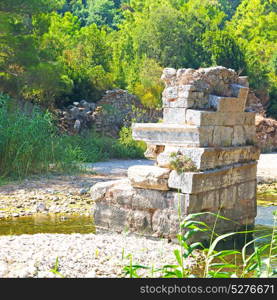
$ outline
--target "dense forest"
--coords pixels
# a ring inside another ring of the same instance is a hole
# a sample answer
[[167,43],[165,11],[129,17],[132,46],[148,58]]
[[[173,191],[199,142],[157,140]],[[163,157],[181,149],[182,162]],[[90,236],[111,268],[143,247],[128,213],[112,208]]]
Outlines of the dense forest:
[[163,87],[159,79],[163,67],[186,68],[196,68],[214,65],[221,65],[234,69],[243,75],[249,75],[251,85],[258,95],[270,95],[269,115],[277,117],[277,93],[276,74],[277,70],[276,29],[276,0],[100,0],[0,0],[0,92],[48,107],[60,107],[66,104],[83,99],[95,102],[100,98],[104,90],[116,87],[127,89],[138,96],[144,105],[154,107],[160,105],[160,97]]
[[[219,65],[234,69],[242,75],[248,75],[251,87],[260,98],[270,99],[267,109],[268,116],[277,117],[277,81],[276,16],[277,0],[94,0],[0,0],[0,178],[13,177],[23,177],[29,174],[48,172],[54,168],[62,170],[68,167],[72,171],[72,164],[85,161],[90,162],[114,158],[129,158],[142,157],[146,144],[132,140],[130,125],[121,126],[118,138],[104,136],[93,130],[86,132],[86,136],[65,134],[58,130],[56,110],[61,109],[84,99],[89,102],[97,102],[107,90],[117,88],[124,89],[137,96],[144,108],[149,110],[161,106],[161,93],[164,87],[160,79],[163,67],[186,68],[195,68]],[[36,108],[31,116],[23,113],[18,104],[10,99],[24,100],[19,103],[30,103]]]

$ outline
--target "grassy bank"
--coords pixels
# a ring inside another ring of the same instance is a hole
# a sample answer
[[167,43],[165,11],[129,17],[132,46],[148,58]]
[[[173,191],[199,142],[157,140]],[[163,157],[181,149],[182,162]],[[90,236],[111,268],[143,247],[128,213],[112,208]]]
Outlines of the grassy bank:
[[83,136],[76,136],[60,135],[55,126],[50,111],[43,112],[37,107],[32,112],[27,114],[15,107],[11,98],[3,94],[0,94],[0,177],[2,182],[4,178],[23,178],[29,175],[36,174],[41,174],[49,172],[67,172],[77,170],[77,164],[81,162],[94,162],[114,158],[138,158],[143,157],[143,153],[145,148],[144,144],[133,141],[131,135],[131,130],[127,128],[122,128],[119,140],[106,137],[100,136],[93,132],[89,132]]

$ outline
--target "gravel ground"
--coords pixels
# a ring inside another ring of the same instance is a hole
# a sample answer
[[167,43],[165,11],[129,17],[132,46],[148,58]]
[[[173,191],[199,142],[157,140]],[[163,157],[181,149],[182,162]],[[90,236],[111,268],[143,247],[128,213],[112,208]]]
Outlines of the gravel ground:
[[[124,277],[123,267],[130,263],[130,259],[127,255],[132,254],[132,258],[133,264],[141,264],[147,266],[161,267],[162,265],[176,263],[173,252],[178,246],[163,240],[152,240],[132,235],[128,236],[123,234],[111,233],[106,232],[99,234],[72,234],[68,235],[62,234],[45,234],[10,236],[4,236],[0,237],[0,277],[17,278],[24,278],[29,277],[38,278],[61,277],[49,271],[54,268],[57,257],[58,259],[58,270],[65,278],[116,277]],[[190,269],[196,266],[196,261],[191,261],[186,263]],[[149,270],[143,272],[143,277],[152,277]]]
[[257,173],[257,177],[258,183],[268,183],[277,182],[277,153],[275,152],[276,153],[271,153],[261,154],[258,162]]
[[[157,268],[162,265],[176,263],[173,253],[177,246],[164,240],[156,241],[136,236],[127,236],[123,234],[109,233],[101,233],[97,234],[43,234],[12,236],[0,236],[0,277],[32,277],[39,278],[60,277],[49,271],[54,268],[57,257],[59,264],[59,272],[66,277],[124,277],[122,268],[129,263],[128,253],[133,255],[133,263]],[[94,168],[97,174],[85,174],[77,176],[56,176],[49,178],[28,179],[20,183],[13,183],[0,187],[0,217],[31,215],[38,212],[69,213],[88,214],[91,210],[91,201],[88,192],[89,188],[97,182],[122,178],[126,173],[129,166],[136,164],[145,164],[145,160],[139,160],[120,161],[114,161],[87,165],[88,169]],[[258,177],[266,179],[276,175],[277,163],[277,154],[262,154],[258,167]],[[188,263],[189,268],[196,266],[195,260]],[[142,276],[150,276],[148,270]],[[147,160],[148,165],[154,163]]]
[[41,176],[37,178],[29,178],[19,182],[11,182],[6,185],[0,186],[0,218],[25,216],[37,214],[37,212],[46,214],[51,213],[55,213],[87,215],[91,213],[92,202],[90,197],[89,190],[92,185],[98,182],[122,178],[121,176],[111,175],[102,175],[86,173],[72,176],[74,175],[45,176]]

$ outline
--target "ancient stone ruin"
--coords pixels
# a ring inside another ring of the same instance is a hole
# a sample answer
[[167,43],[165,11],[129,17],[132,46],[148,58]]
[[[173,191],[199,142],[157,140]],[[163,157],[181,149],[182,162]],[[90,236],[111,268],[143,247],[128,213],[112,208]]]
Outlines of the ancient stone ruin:
[[[235,71],[221,67],[196,69],[177,69],[165,68],[162,77],[165,83],[165,89],[163,93],[163,123],[139,123],[133,124],[133,139],[145,141],[148,145],[145,156],[156,161],[155,166],[133,166],[128,169],[128,178],[95,184],[91,189],[91,197],[95,201],[94,212],[94,221],[96,226],[116,231],[131,231],[145,235],[169,238],[175,238],[179,230],[179,224],[183,217],[191,213],[202,212],[210,212],[217,213],[233,221],[218,219],[216,223],[216,233],[223,233],[252,227],[256,214],[256,167],[260,152],[255,145],[255,112],[245,112],[245,107],[248,91],[247,77],[239,77]],[[208,214],[199,217],[209,225],[214,226],[215,216]],[[200,239],[206,239],[204,234]]]

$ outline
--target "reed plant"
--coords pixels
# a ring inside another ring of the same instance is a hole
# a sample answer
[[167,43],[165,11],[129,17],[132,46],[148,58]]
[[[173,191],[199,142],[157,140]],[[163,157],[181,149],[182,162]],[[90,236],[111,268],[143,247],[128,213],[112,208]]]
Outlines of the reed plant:
[[[199,217],[203,216],[206,212],[187,215],[180,224],[180,233],[177,235],[179,247],[173,251],[176,259],[176,264],[170,265],[165,265],[157,269],[147,266],[135,264],[131,258],[130,264],[124,267],[123,271],[127,277],[138,278],[143,276],[148,277],[179,278],[194,278],[196,277],[207,278],[271,278],[277,276],[277,233],[276,226],[277,212],[274,213],[274,225],[270,233],[264,234],[256,230],[250,231],[232,232],[219,235],[215,232],[215,226],[209,227],[205,222],[199,221]],[[216,250],[219,243],[230,237],[234,237],[238,235],[252,233],[260,235],[246,243],[240,251],[233,249]],[[201,241],[191,243],[191,238],[198,233],[204,233],[211,237],[209,245],[206,248]],[[197,270],[186,266],[186,260],[197,259],[201,256],[201,261],[197,262]],[[223,219],[226,221],[231,221],[217,214],[215,214],[216,219]],[[145,275],[145,270],[150,270],[149,275]]]

